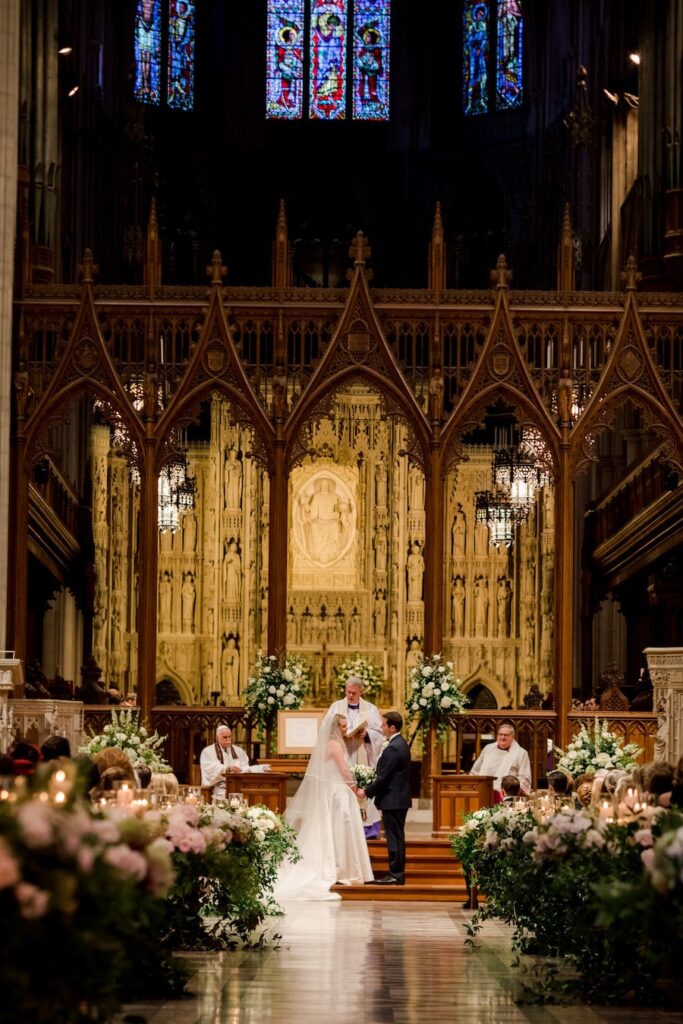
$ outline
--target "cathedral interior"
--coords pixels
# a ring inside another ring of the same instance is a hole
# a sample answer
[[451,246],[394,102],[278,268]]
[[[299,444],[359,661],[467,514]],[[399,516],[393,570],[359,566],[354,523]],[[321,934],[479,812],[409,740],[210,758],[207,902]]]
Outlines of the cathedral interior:
[[[629,707],[647,707],[645,648],[679,643],[683,595],[683,183],[681,172],[683,6],[680,1],[570,0],[426,5],[351,3],[349,39],[362,39],[361,68],[346,101],[320,70],[340,38],[330,31],[350,5],[160,0],[15,0],[3,67],[2,455],[0,592],[7,647],[24,660],[28,685],[48,684],[93,703],[110,688],[136,697],[146,715],[156,706],[239,708],[258,654],[299,653],[313,668],[312,704],[325,707],[333,696],[332,670],[350,651],[374,659],[385,678],[381,706],[405,706],[407,674],[421,652],[451,658],[476,709],[541,708],[556,712],[560,740],[572,702],[591,699],[611,668]],[[148,42],[155,14],[161,14],[161,43]]]

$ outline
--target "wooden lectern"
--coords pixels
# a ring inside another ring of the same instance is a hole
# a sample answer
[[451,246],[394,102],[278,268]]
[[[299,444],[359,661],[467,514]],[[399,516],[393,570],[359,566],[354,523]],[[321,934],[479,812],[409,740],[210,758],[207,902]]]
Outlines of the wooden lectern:
[[[260,804],[279,814],[284,812],[286,805],[286,788],[288,775],[276,772],[250,773],[227,773],[225,783],[226,798],[235,793],[242,795],[250,805]],[[203,796],[209,802],[211,798],[212,789],[208,787],[202,787]]]
[[457,773],[433,775],[433,830],[432,834],[434,838],[446,837],[454,832],[463,822],[464,815],[493,804],[493,792],[492,785],[495,777]]

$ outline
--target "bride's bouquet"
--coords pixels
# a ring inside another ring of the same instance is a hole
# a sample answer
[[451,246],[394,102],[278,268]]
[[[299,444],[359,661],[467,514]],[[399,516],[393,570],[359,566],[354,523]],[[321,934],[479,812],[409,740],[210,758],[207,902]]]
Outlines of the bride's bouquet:
[[349,768],[356,786],[363,789],[373,781],[376,777],[376,772],[373,766],[363,764],[351,764]]

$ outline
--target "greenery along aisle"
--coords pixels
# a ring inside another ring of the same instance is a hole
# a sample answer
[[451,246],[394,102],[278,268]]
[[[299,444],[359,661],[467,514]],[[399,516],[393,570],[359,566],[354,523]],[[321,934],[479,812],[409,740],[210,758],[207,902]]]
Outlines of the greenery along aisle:
[[531,987],[535,998],[553,997],[561,991],[579,991],[584,998],[605,1002],[634,998],[642,1002],[651,998],[659,972],[683,940],[683,878],[678,870],[683,863],[683,815],[648,808],[620,821],[569,806],[543,815],[501,806],[476,812],[452,840],[454,851],[487,898],[486,906],[473,919],[470,932],[473,939],[482,920],[495,916],[515,926],[513,945],[520,952],[540,957]]

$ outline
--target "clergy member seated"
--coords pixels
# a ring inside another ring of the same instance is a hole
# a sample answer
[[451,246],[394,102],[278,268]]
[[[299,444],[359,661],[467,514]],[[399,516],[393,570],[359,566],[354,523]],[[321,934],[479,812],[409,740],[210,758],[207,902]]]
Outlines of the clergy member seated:
[[515,728],[511,721],[503,719],[498,728],[497,741],[484,747],[472,768],[470,774],[494,776],[493,788],[500,791],[503,776],[514,775],[519,779],[522,792],[527,794],[532,790],[531,769],[528,753],[515,741]]
[[250,766],[247,753],[241,748],[232,744],[232,731],[228,725],[217,726],[215,743],[205,747],[200,756],[201,780],[201,786],[212,788],[212,802],[225,798],[225,778],[227,774],[258,773],[271,770],[269,766]]

